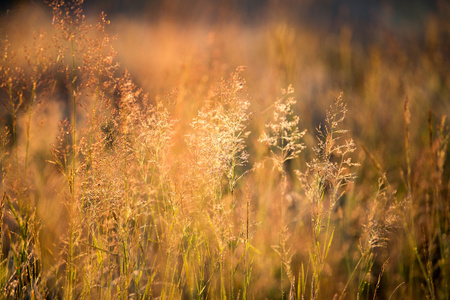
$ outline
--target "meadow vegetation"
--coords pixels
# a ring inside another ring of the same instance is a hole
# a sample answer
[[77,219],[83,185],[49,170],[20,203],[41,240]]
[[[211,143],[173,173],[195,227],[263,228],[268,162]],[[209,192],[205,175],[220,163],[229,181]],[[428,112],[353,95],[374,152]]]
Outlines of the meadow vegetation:
[[286,11],[276,10],[263,23],[249,24],[237,19],[215,25],[201,23],[179,24],[170,18],[147,22],[116,18],[111,23],[103,12],[96,19],[83,13],[83,0],[65,1],[55,0],[44,6],[21,7],[0,19],[0,125],[1,209],[0,295],[2,299],[442,299],[450,299],[450,165],[447,157],[450,133],[445,116],[450,112],[450,64],[448,53],[450,42],[450,5],[439,1],[439,11],[422,20],[423,31],[394,33],[381,27],[373,40],[361,42],[345,24],[332,34],[295,23]]

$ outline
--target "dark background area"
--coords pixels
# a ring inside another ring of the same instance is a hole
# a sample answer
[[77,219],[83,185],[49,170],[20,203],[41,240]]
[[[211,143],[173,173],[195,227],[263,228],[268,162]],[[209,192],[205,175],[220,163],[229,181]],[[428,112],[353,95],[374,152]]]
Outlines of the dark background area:
[[[211,1],[197,0],[102,0],[87,0],[84,4],[85,12],[96,14],[101,11],[105,11],[109,16],[126,15],[130,17],[156,19],[165,16],[181,22],[193,19],[211,22],[225,22],[229,19],[238,18],[245,22],[266,22],[268,15],[281,15],[285,17],[286,13],[294,20],[308,23],[331,29],[338,23],[347,23],[355,27],[364,27],[387,22],[400,27],[416,24],[432,12],[438,12],[440,0],[401,0],[395,1],[391,0],[379,1],[355,0],[335,0],[315,1],[307,0],[303,1],[287,0],[282,1],[268,0],[215,0]],[[44,1],[32,0],[0,0],[0,12],[3,16],[21,5],[29,4],[38,5],[43,5]]]
[[[449,7],[445,0],[381,0],[377,1],[359,0],[326,0],[322,1],[304,0],[216,0],[209,1],[199,0],[86,0],[83,6],[85,15],[97,17],[102,10],[112,19],[116,17],[124,17],[143,20],[147,22],[157,22],[162,19],[168,19],[172,22],[182,24],[200,22],[206,25],[219,25],[239,21],[244,24],[251,25],[265,24],[271,20],[276,19],[298,24],[315,32],[330,35],[339,35],[343,27],[348,27],[352,33],[352,40],[364,45],[385,41],[387,36],[393,37],[404,46],[408,45],[412,40],[416,42],[422,40],[426,30],[424,25],[430,16],[439,15],[442,10]],[[46,8],[45,0],[0,0],[0,19],[12,13],[22,5],[34,5]],[[384,36],[379,36],[382,31]]]

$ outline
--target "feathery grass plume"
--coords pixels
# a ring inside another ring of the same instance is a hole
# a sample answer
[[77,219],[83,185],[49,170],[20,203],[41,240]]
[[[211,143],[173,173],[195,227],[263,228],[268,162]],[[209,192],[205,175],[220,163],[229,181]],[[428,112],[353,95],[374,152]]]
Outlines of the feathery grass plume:
[[282,92],[283,97],[277,99],[274,104],[274,109],[273,118],[266,126],[269,132],[268,133],[264,132],[263,133],[259,140],[261,143],[265,143],[269,148],[272,155],[271,159],[272,159],[279,172],[284,172],[283,165],[286,161],[296,158],[305,147],[304,143],[299,142],[305,134],[306,130],[300,132],[298,128],[299,118],[298,116],[294,114],[294,106],[296,102],[295,98],[293,97],[294,89],[291,85],[287,89],[283,89]]
[[[110,38],[105,32],[105,27],[108,23],[103,13],[95,31],[93,27],[87,24],[82,9],[83,0],[68,2],[54,0],[48,4],[53,10],[53,23],[58,33],[55,37],[55,43],[58,49],[56,60],[60,67],[59,71],[65,75],[71,106],[70,129],[72,144],[63,146],[63,150],[54,150],[55,158],[54,163],[58,165],[68,181],[69,195],[65,200],[68,213],[68,226],[67,247],[65,295],[68,299],[81,293],[83,289],[81,278],[76,278],[84,264],[76,265],[74,261],[79,261],[85,251],[83,243],[91,244],[84,241],[85,236],[81,233],[89,230],[93,224],[89,217],[89,211],[85,211],[87,196],[86,187],[96,169],[89,173],[92,167],[94,158],[92,153],[98,144],[93,139],[94,131],[98,128],[97,111],[98,107],[107,108],[109,100],[104,97],[115,80],[113,75],[117,67],[113,60],[115,54],[110,44]],[[79,106],[89,110],[91,117],[88,123],[88,134],[84,135],[86,131],[83,127],[77,124],[77,120],[81,118],[84,112],[79,110]],[[94,103],[80,101],[92,98]],[[84,225],[79,218],[88,218]],[[61,141],[66,140],[64,136]],[[66,152],[70,148],[70,153]]]
[[270,151],[271,155],[270,159],[272,160],[277,171],[281,173],[280,218],[280,232],[278,245],[274,245],[273,248],[280,257],[281,261],[281,297],[284,298],[284,271],[288,277],[290,285],[290,297],[296,293],[293,289],[295,284],[290,265],[291,261],[292,255],[286,245],[288,239],[287,228],[284,227],[284,213],[285,197],[287,186],[287,175],[283,164],[288,161],[296,158],[305,147],[300,141],[305,134],[306,130],[300,132],[298,128],[299,118],[294,112],[294,106],[297,102],[293,96],[294,88],[290,85],[286,90],[282,90],[282,97],[277,99],[274,104],[273,118],[266,126],[269,132],[264,132],[258,141],[267,145]]
[[381,177],[378,184],[378,189],[374,197],[371,207],[368,208],[368,222],[366,226],[364,226],[364,234],[367,237],[362,240],[360,246],[363,253],[363,249],[387,248],[388,236],[390,232],[398,226],[399,219],[398,218],[398,206],[394,200],[395,192],[386,187]]
[[[369,295],[370,285],[374,284],[373,279],[372,269],[377,259],[377,253],[381,248],[388,249],[389,235],[399,227],[399,216],[401,207],[398,204],[395,198],[395,192],[391,189],[389,184],[385,181],[386,177],[384,174],[379,178],[378,185],[378,189],[373,198],[370,202],[367,209],[368,213],[366,222],[363,226],[363,230],[360,238],[358,247],[360,252],[360,257],[354,269],[349,277],[346,285],[342,291],[339,300],[346,296],[347,288],[355,273],[359,268],[358,287],[357,298],[363,297],[365,294]],[[383,272],[380,272],[377,285],[374,289],[373,295],[375,297],[381,278]]]
[[85,174],[83,180],[83,202],[84,196],[88,173],[94,155],[92,153],[93,144],[99,142],[98,135],[96,140],[94,136],[99,127],[105,127],[109,117],[108,112],[111,113],[111,107],[113,104],[109,96],[112,92],[117,81],[115,74],[118,68],[118,64],[114,61],[116,53],[112,45],[113,38],[105,31],[110,22],[106,18],[106,14],[102,12],[99,17],[99,21],[95,27],[95,31],[91,26],[85,42],[88,46],[82,56],[83,63],[81,67],[83,75],[86,76],[85,82],[86,92],[87,96],[94,99],[88,102],[84,105],[87,112],[87,125],[89,133],[86,139],[87,144],[80,151],[86,150],[83,154],[86,158],[85,164]]
[[[127,74],[120,86],[121,94],[121,100],[119,104],[118,121],[118,131],[117,150],[122,151],[123,165],[124,188],[129,194],[124,198],[130,214],[124,216],[123,228],[125,236],[121,240],[128,242],[122,246],[130,254],[123,258],[129,266],[124,271],[130,272],[126,281],[130,285],[129,278],[133,278],[132,268],[139,263],[139,255],[130,255],[141,248],[139,246],[144,240],[149,247],[155,244],[148,239],[153,239],[157,241],[159,259],[167,262],[164,274],[169,276],[163,280],[168,280],[178,269],[173,263],[172,257],[178,252],[177,248],[179,244],[180,235],[177,218],[178,210],[177,204],[174,200],[171,180],[168,174],[170,167],[167,160],[170,150],[172,129],[174,122],[170,117],[168,112],[159,101],[156,106],[150,105],[146,95],[132,83]],[[174,285],[167,285],[162,289],[168,293],[175,293]],[[152,260],[152,256],[147,256],[140,263],[148,263]],[[148,228],[147,221],[154,227]],[[129,235],[134,231],[136,235]],[[135,283],[137,278],[133,277]]]
[[[119,83],[120,99],[118,105],[118,110],[112,112],[113,139],[108,147],[111,158],[117,158],[116,165],[102,170],[104,179],[112,178],[118,184],[116,192],[121,195],[115,201],[113,223],[115,228],[114,239],[122,249],[115,252],[122,261],[118,279],[121,283],[120,294],[122,298],[134,291],[139,294],[142,286],[146,287],[146,294],[150,293],[153,287],[153,280],[156,270],[147,273],[135,268],[139,266],[147,268],[159,261],[157,267],[168,282],[172,280],[178,269],[173,263],[178,258],[179,234],[178,207],[173,195],[173,185],[169,175],[171,166],[168,160],[170,153],[172,128],[175,121],[171,119],[168,111],[163,105],[162,100],[157,100],[157,105],[152,105],[147,97],[131,80],[129,74],[125,74],[124,78]],[[170,293],[175,292],[173,284],[164,285],[162,293]],[[143,249],[149,249],[147,253],[142,253]],[[108,202],[105,202],[105,208],[108,208]],[[165,263],[167,269],[162,272]]]
[[52,9],[53,15],[53,19],[52,23],[57,30],[57,33],[54,37],[54,42],[58,50],[56,61],[60,64],[60,70],[66,77],[67,90],[69,91],[69,96],[72,106],[71,116],[72,132],[73,153],[72,166],[72,177],[71,188],[73,193],[75,188],[74,173],[76,166],[77,136],[76,138],[77,124],[77,107],[80,103],[80,99],[81,91],[84,86],[84,77],[81,68],[83,54],[86,49],[86,37],[90,29],[85,20],[85,16],[82,9],[83,0],[75,0],[67,3],[61,0],[54,0],[48,3]]
[[[102,13],[96,31],[84,21],[81,8],[82,0],[69,4],[56,1],[51,4],[54,9],[54,20],[62,35],[60,41],[61,57],[67,49],[73,61],[65,67],[67,78],[72,78],[73,108],[71,122],[72,144],[63,147],[73,152],[55,150],[56,157],[55,162],[64,171],[70,163],[69,173],[65,175],[68,180],[73,201],[68,207],[84,216],[86,222],[75,221],[69,225],[66,294],[75,293],[84,297],[102,294],[102,289],[92,289],[96,286],[108,285],[107,295],[127,298],[133,290],[139,294],[143,283],[146,288],[146,294],[150,293],[154,272],[147,274],[132,269],[137,266],[143,267],[150,262],[154,264],[154,259],[142,253],[142,247],[151,248],[154,239],[159,242],[159,234],[166,229],[167,215],[163,213],[170,204],[166,164],[166,157],[170,141],[169,137],[173,123],[165,109],[159,104],[155,107],[150,104],[146,95],[136,87],[127,72],[121,79],[114,78],[117,65],[114,61],[115,52],[111,45],[111,38],[104,32],[108,22]],[[84,107],[91,116],[87,120],[87,129],[75,130],[78,113],[76,105]],[[119,96],[117,103],[113,103],[109,96],[115,89]],[[76,260],[84,263],[77,266],[70,262]],[[93,98],[92,102],[79,102],[83,99]],[[164,211],[159,210],[160,201],[164,204]],[[81,278],[75,274],[90,274]],[[83,188],[75,190],[79,185]]]
[[[238,241],[234,226],[235,188],[238,181],[245,173],[242,169],[246,165],[248,158],[245,141],[249,134],[246,130],[249,119],[248,109],[250,104],[243,92],[245,85],[245,80],[240,76],[244,68],[240,67],[226,80],[221,81],[218,88],[211,89],[208,101],[205,104],[191,124],[193,133],[186,136],[186,142],[193,160],[191,170],[194,179],[195,195],[197,204],[197,210],[203,214],[202,218],[207,217],[206,224],[215,240],[214,259],[219,264],[220,280],[220,298],[226,298],[228,293],[233,297],[233,292],[235,268],[232,258],[236,249],[235,245]],[[228,276],[228,292],[224,282]],[[225,263],[229,263],[229,273],[225,268]],[[226,185],[224,190],[223,184],[225,179]],[[226,198],[232,198],[229,202]]]
[[242,175],[237,173],[238,168],[245,166],[248,160],[248,154],[246,150],[245,139],[248,137],[249,133],[246,129],[249,119],[249,115],[247,111],[250,105],[249,101],[241,96],[245,83],[240,74],[245,69],[242,67],[236,70],[227,81],[222,80],[218,89],[210,91],[209,99],[193,121],[191,125],[194,134],[188,134],[186,141],[190,150],[199,169],[203,169],[206,176],[207,185],[213,187],[211,195],[216,197],[216,199],[220,199],[223,193],[221,184],[222,176],[226,176],[227,182],[228,192],[232,193],[238,181]]
[[355,175],[350,168],[360,165],[353,162],[350,154],[356,150],[353,140],[345,137],[349,130],[341,129],[342,123],[346,116],[347,112],[346,103],[344,105],[341,93],[327,111],[324,128],[320,125],[317,129],[317,145],[313,149],[317,157],[307,163],[307,168],[305,172],[297,171],[297,175],[301,183],[307,198],[310,202],[311,210],[312,238],[312,248],[310,254],[310,261],[312,265],[313,278],[312,279],[311,298],[316,299],[319,295],[322,272],[333,240],[334,228],[331,223],[331,217],[333,210],[345,192],[344,188],[349,183],[354,181]]
[[89,129],[81,132],[79,147],[81,155],[79,162],[83,171],[83,203],[82,210],[86,221],[81,225],[89,236],[83,236],[85,263],[80,273],[89,275],[81,282],[82,294],[91,297],[102,295],[102,289],[92,287],[105,285],[109,287],[107,294],[122,298],[128,298],[130,294],[151,293],[152,282],[155,275],[154,271],[144,272],[148,267],[154,265],[157,257],[151,249],[160,244],[159,235],[167,230],[168,216],[174,214],[175,208],[169,209],[171,205],[170,190],[171,185],[167,175],[169,167],[166,160],[170,146],[170,136],[173,123],[166,109],[159,103],[155,106],[151,105],[147,96],[131,82],[130,74],[126,73],[117,84],[120,97],[115,110],[103,97],[99,98],[98,111],[95,118],[90,119]]

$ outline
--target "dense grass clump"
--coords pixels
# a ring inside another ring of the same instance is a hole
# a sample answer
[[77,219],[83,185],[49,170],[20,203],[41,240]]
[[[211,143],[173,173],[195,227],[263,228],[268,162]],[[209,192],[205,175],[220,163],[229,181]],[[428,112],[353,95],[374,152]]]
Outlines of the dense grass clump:
[[[190,24],[190,31],[163,18],[151,24],[117,21],[117,28],[102,12],[96,22],[84,15],[81,0],[67,2],[56,0],[49,3],[52,15],[42,9],[34,12],[42,28],[19,35],[10,26],[24,21],[21,10],[7,17],[8,26],[1,30],[0,71],[0,150],[1,186],[0,227],[1,231],[0,282],[1,299],[332,299],[450,299],[450,211],[448,145],[450,135],[444,114],[449,113],[449,63],[444,56],[450,27],[443,15],[430,15],[424,37],[407,51],[397,46],[403,41],[394,39],[388,49],[377,42],[365,46],[351,39],[351,28],[343,26],[339,34],[324,40],[322,34],[290,21],[279,9],[263,24],[244,24],[237,20],[208,31],[200,24]],[[142,37],[157,38],[159,48]],[[415,55],[414,63],[405,61],[406,55]]]

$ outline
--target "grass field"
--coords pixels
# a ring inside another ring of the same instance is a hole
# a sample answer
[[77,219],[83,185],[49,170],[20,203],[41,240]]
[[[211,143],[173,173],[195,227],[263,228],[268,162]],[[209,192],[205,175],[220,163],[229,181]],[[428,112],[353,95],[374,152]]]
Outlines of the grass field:
[[205,7],[208,18],[182,17],[182,9],[189,9],[174,1],[161,1],[165,13],[148,20],[123,15],[85,14],[83,1],[52,1],[48,4],[30,3],[6,12],[0,18],[0,103],[1,231],[0,278],[1,299],[450,299],[450,164],[447,157],[450,133],[446,118],[450,113],[450,4],[436,1],[437,9],[408,24],[396,20],[395,7],[379,11],[376,26],[366,31],[350,22],[325,23],[297,20],[293,11],[315,5],[308,2],[277,4],[268,3],[248,20],[230,6],[215,11],[204,1],[192,2]]

